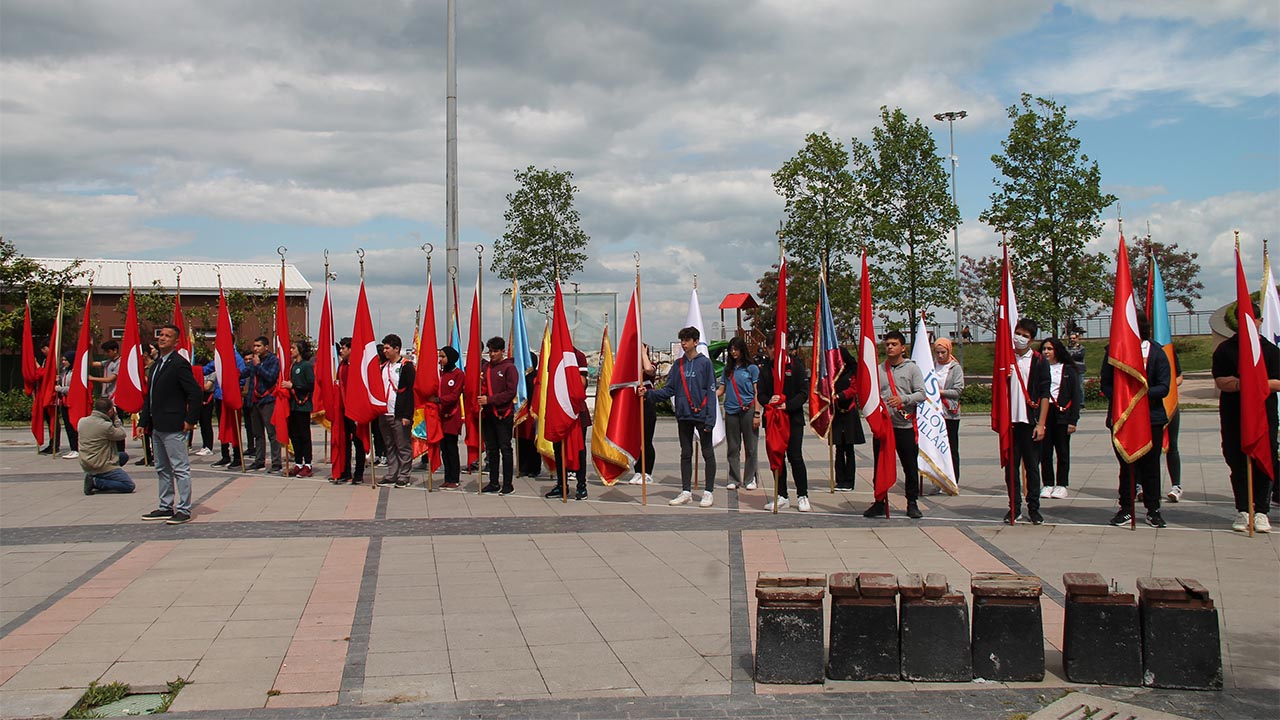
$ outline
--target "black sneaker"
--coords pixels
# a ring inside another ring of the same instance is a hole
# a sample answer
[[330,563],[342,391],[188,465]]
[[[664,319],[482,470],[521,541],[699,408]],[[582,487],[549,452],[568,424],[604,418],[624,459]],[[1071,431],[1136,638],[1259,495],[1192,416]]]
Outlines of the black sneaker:
[[211,467],[223,467],[231,465],[231,460],[228,458],[222,458],[217,461],[211,464]]
[[1119,510],[1110,521],[1110,524],[1114,526],[1122,526],[1130,524],[1133,518],[1133,516],[1128,512],[1124,510]]
[[272,465],[268,473],[271,474],[283,474],[283,466],[279,465]]
[[360,485],[364,484],[365,481],[361,478],[356,478],[352,479],[350,484],[353,485]]
[[501,490],[501,486],[497,484],[492,484],[492,483],[484,486],[481,491],[482,493],[487,494],[499,493]]
[[141,516],[142,520],[150,521],[161,520],[168,520],[174,516],[173,510],[157,509]]
[[266,467],[264,463],[259,463],[255,462],[246,467],[245,470],[247,472],[253,472],[262,470]]
[[556,499],[564,497],[561,485],[557,484],[551,490],[544,494],[544,497],[550,499]]
[[1031,509],[1027,514],[1032,525],[1041,525],[1044,523],[1044,519],[1038,509]]
[[503,496],[512,494],[515,492],[514,487],[509,485],[504,485],[498,493]]
[[923,517],[922,513],[915,502],[908,503],[907,514],[910,519],[919,519]]
[[132,464],[136,466],[144,466],[148,464],[145,457],[141,458]]
[[[51,445],[47,446],[39,451],[39,454],[44,455],[52,455],[54,451]],[[137,463],[140,464],[142,463]]]
[[191,520],[190,514],[182,511],[176,511],[166,522],[166,524],[173,525],[185,524]]
[[373,486],[377,488],[386,487],[394,487],[395,483],[388,479],[379,479],[374,481]]
[[863,516],[867,518],[884,517],[886,508],[884,502],[877,501],[871,506],[863,512]]
[[94,490],[93,475],[86,473],[83,479],[83,491],[84,495],[89,496],[94,494]]
[[1014,519],[1011,512],[1006,512],[1003,518],[1003,523],[1012,525],[1016,520],[1022,520],[1024,516],[1020,508],[1017,515]]
[[588,498],[588,492],[586,488],[580,488],[576,490],[574,499],[580,501]]
[[1147,524],[1155,528],[1163,528],[1168,527],[1159,510],[1154,510],[1147,513],[1146,520]]
[[409,488],[411,484],[407,481],[402,480],[394,482],[394,487],[400,489]]

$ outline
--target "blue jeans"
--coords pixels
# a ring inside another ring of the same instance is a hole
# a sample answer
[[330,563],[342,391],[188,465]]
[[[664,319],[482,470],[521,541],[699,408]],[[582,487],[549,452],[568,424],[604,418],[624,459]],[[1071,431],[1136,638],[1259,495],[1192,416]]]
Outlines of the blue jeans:
[[159,509],[186,513],[190,514],[191,496],[190,467],[185,432],[164,432],[154,431],[152,435],[155,463],[159,484]]
[[[100,492],[131,493],[135,491],[135,483],[127,473],[120,467],[106,472],[91,475],[91,480],[94,490]],[[118,465],[122,466],[126,465],[130,457],[125,451],[118,451]]]

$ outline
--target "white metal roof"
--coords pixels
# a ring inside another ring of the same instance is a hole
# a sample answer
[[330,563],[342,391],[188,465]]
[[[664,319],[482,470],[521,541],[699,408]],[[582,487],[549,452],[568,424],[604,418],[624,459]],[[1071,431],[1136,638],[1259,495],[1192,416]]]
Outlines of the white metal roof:
[[[181,288],[184,293],[201,294],[215,294],[219,286],[218,273],[221,272],[222,286],[228,290],[255,291],[265,286],[274,291],[279,285],[281,265],[274,263],[253,263],[141,260],[99,259],[83,259],[80,268],[95,272],[94,290],[126,292],[128,288],[130,270],[134,288],[140,291],[151,290],[154,280],[159,280],[166,290],[174,290],[178,276],[175,268],[181,267]],[[308,295],[313,288],[293,264],[285,264],[286,295]],[[29,258],[43,266],[57,270],[68,267],[75,261],[67,258]],[[73,281],[72,286],[85,287],[89,286],[89,277],[87,273]]]

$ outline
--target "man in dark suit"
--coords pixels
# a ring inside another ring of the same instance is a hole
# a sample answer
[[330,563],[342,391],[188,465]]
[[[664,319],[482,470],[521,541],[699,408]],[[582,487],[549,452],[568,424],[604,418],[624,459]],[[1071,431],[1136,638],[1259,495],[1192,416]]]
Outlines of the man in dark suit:
[[156,343],[160,356],[154,363],[149,378],[141,418],[144,429],[151,436],[159,485],[159,508],[142,516],[143,520],[163,520],[170,524],[181,524],[190,521],[191,501],[190,467],[185,435],[198,423],[202,402],[202,390],[196,381],[189,361],[176,352],[180,330],[175,325],[167,324],[159,327]]

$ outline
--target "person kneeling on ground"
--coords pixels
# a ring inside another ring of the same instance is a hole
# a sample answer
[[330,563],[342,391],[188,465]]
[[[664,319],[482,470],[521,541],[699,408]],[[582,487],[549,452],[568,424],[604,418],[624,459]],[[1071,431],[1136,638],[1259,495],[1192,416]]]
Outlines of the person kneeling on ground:
[[78,459],[84,472],[84,495],[92,495],[96,492],[132,493],[135,489],[135,483],[121,466],[127,463],[129,456],[123,451],[117,450],[117,443],[125,440],[125,431],[110,398],[100,397],[95,401],[92,413],[79,421],[78,425],[80,452]]

